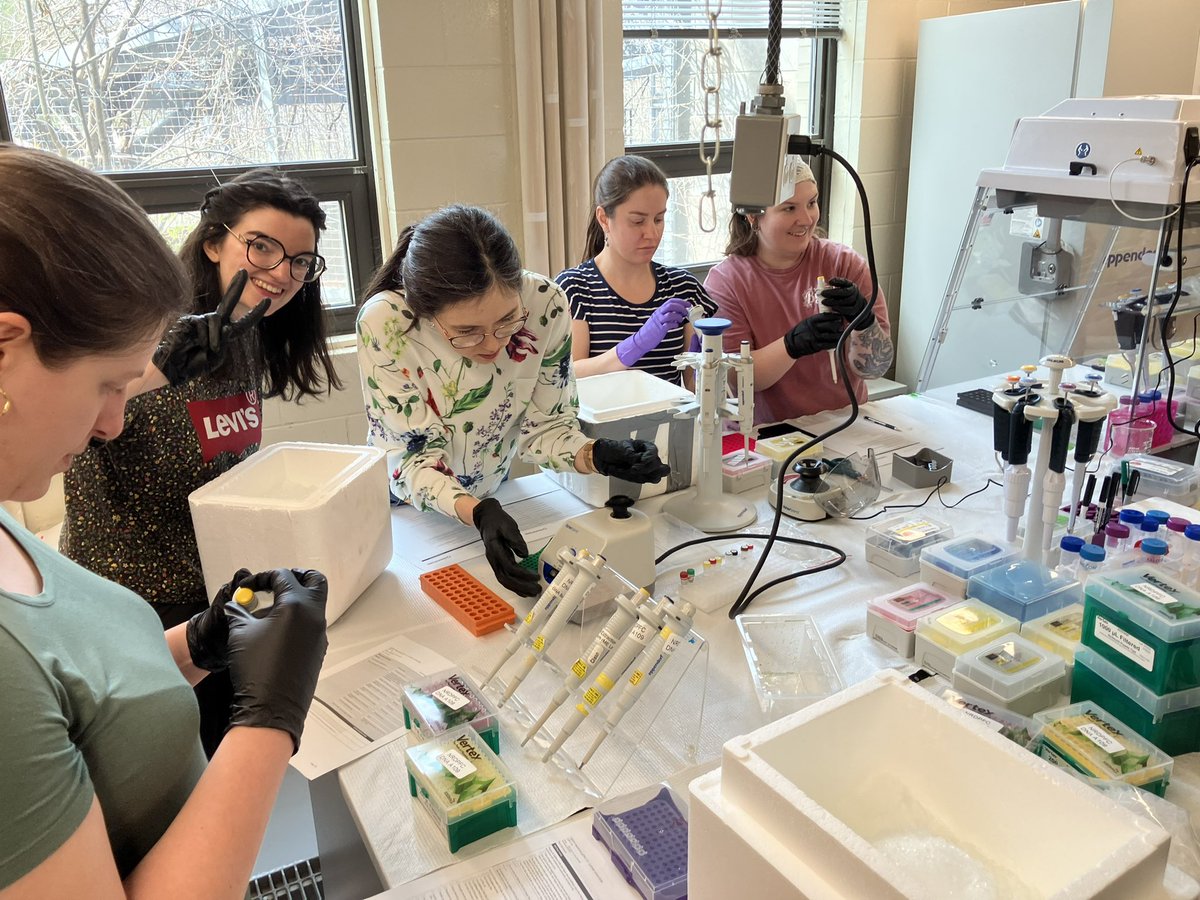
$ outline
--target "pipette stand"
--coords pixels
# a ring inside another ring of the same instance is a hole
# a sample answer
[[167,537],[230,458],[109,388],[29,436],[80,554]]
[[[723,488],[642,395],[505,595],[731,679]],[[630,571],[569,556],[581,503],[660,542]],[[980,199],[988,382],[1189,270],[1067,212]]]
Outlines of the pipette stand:
[[[610,692],[554,755],[543,765],[541,759],[592,682],[592,676],[602,670],[603,662],[593,667],[593,671],[523,747],[519,741],[538,718],[605,621],[603,616],[586,620],[582,626],[570,625],[542,656],[538,664],[499,711],[504,732],[502,757],[508,760],[510,754],[523,754],[524,764],[553,766],[585,794],[598,799],[607,796],[638,750],[642,750],[642,770],[650,758],[661,771],[648,772],[640,781],[663,779],[673,771],[696,764],[719,751],[719,746],[701,747],[701,728],[708,689],[709,646],[705,638],[692,630],[582,769],[576,764],[602,730],[610,704],[615,703],[631,672],[626,671]],[[588,594],[584,604],[607,603],[618,593],[637,592],[635,587],[606,565],[599,584]],[[507,692],[512,660],[481,689],[493,702]],[[480,661],[475,676],[491,666]],[[524,645],[531,646],[536,628]]]
[[[718,533],[737,530],[753,524],[758,516],[754,504],[737,495],[724,493],[722,466],[722,418],[737,420],[746,445],[753,434],[753,365],[748,342],[742,342],[739,354],[730,354],[723,352],[722,335],[731,325],[730,320],[721,318],[698,319],[693,325],[701,335],[701,351],[678,354],[675,360],[676,369],[695,368],[696,399],[676,412],[676,418],[699,417],[695,433],[699,470],[696,484],[666,502],[664,511],[705,532]],[[726,397],[730,373],[736,374],[738,398],[734,399]]]
[[[1036,460],[1029,476],[1030,493],[1024,509],[1025,531],[1022,546],[1022,557],[1041,564],[1049,564],[1053,532],[1065,485],[1063,466],[1066,456],[1065,439],[1076,422],[1082,430],[1100,429],[1105,418],[1117,405],[1116,396],[1101,390],[1093,381],[1078,385],[1062,381],[1062,372],[1075,364],[1069,357],[1055,354],[1042,358],[1039,363],[1050,370],[1048,382],[1041,383],[1031,377],[1034,367],[1025,367],[1029,376],[1018,385],[1001,385],[993,389],[993,402],[1003,414],[1013,414],[1019,409],[1026,422],[1041,421]],[[1052,462],[1053,434],[1064,424],[1067,428],[1056,461]],[[1080,460],[1077,453],[1075,464],[1077,472],[1071,503],[1077,502],[1082,472],[1088,460]],[[1071,422],[1059,423],[1059,418],[1070,414]]]

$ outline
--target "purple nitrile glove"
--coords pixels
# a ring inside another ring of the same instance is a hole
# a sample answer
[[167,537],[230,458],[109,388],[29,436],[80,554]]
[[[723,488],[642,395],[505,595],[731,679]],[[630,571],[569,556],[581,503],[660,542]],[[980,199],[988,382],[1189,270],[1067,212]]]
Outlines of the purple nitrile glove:
[[677,327],[688,318],[689,305],[684,299],[672,298],[663,302],[653,313],[650,318],[637,332],[620,342],[615,349],[617,357],[624,366],[633,367],[644,355],[657,347],[671,330]]

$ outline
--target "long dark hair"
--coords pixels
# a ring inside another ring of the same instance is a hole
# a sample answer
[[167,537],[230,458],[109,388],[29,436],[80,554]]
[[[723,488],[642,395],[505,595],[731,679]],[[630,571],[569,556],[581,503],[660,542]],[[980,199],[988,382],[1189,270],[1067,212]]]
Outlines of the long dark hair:
[[123,352],[158,335],[185,310],[189,290],[184,270],[142,209],[111,181],[52,154],[0,142],[0,310],[18,313],[30,322],[32,344],[42,364],[58,368],[85,356]]
[[[222,296],[218,267],[205,255],[205,243],[224,240],[232,226],[251,210],[268,207],[310,220],[318,236],[325,227],[326,216],[318,200],[303,184],[285,172],[266,168],[248,171],[208,191],[201,207],[201,220],[180,249],[180,257],[192,280],[192,312],[203,313],[216,309]],[[263,389],[266,397],[280,396],[286,399],[320,395],[342,387],[328,352],[325,312],[322,307],[319,282],[304,283],[293,299],[281,310],[263,319],[258,329],[265,368]],[[225,367],[238,366],[235,353]]]
[[364,300],[384,291],[402,292],[408,308],[418,319],[435,317],[445,307],[481,296],[498,284],[517,293],[521,290],[523,273],[519,252],[510,234],[492,214],[479,207],[453,205],[436,211],[422,220],[403,229],[392,253],[370,280],[364,294]]
[[[607,216],[613,216],[616,209],[635,191],[646,186],[659,186],[670,195],[666,176],[656,164],[643,157],[628,155],[615,158],[606,163],[597,175],[593,184],[594,207],[602,208]],[[581,263],[593,258],[601,252],[605,245],[604,233],[594,213],[588,225]]]

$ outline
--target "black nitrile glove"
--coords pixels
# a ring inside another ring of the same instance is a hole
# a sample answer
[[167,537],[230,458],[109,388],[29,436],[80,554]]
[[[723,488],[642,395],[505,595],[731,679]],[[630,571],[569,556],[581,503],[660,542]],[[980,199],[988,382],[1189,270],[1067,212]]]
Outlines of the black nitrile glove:
[[670,474],[670,468],[661,462],[658,449],[653,442],[638,440],[622,440],[596,439],[592,449],[592,462],[597,473],[635,483],[656,483]]
[[208,608],[195,615],[189,620],[185,631],[188,649],[193,664],[199,668],[211,672],[223,671],[228,665],[227,651],[229,627],[224,604],[231,601],[235,591],[252,573],[244,568],[238,570],[229,582],[219,589]]
[[234,693],[229,726],[276,728],[290,734],[297,750],[327,646],[325,609],[328,587],[325,577],[315,570],[278,569],[256,574],[244,579],[240,586],[256,590],[272,590],[275,599],[272,605],[260,619],[233,602],[224,605],[229,626],[228,645],[228,667]]
[[831,312],[821,312],[801,321],[783,336],[786,351],[794,360],[824,350],[831,350],[835,348],[838,340],[845,328],[845,322],[841,313]]
[[520,566],[517,562],[530,554],[516,522],[502,507],[495,498],[487,498],[478,503],[472,512],[472,521],[480,533],[485,547],[485,555],[499,583],[520,596],[533,597],[541,593],[537,573]]
[[[827,282],[828,286],[821,294],[824,304],[833,311],[841,314],[848,323],[853,322],[862,311],[868,307],[869,301],[863,295],[855,283],[847,279],[836,277]],[[876,321],[872,311],[855,325],[855,331],[863,331]]]
[[171,386],[176,387],[194,378],[214,371],[223,361],[229,343],[240,334],[253,328],[265,315],[271,300],[265,299],[235,323],[231,319],[248,277],[245,270],[238,270],[216,311],[198,315],[185,315],[174,324],[160,343],[153,356],[152,362],[163,374]]

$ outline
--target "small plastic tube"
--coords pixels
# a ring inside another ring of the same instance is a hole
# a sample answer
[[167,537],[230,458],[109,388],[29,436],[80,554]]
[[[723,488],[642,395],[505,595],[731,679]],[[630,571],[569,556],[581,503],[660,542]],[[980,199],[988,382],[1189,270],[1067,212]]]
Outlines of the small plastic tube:
[[1119,513],[1119,521],[1129,526],[1131,530],[1135,529],[1144,519],[1145,515],[1142,511],[1134,509],[1122,509]]
[[1144,515],[1144,520],[1149,519],[1155,521],[1160,528],[1164,527],[1170,516],[1166,511],[1162,510],[1151,509],[1146,511]]
[[1123,553],[1129,548],[1130,530],[1128,525],[1118,522],[1109,522],[1105,529],[1105,541],[1104,545],[1107,553],[1113,556]]
[[246,587],[239,587],[234,592],[232,600],[246,611],[251,613],[261,610],[265,610],[272,606],[274,601],[274,596],[270,591],[256,592]]
[[1055,571],[1069,577],[1076,577],[1078,567],[1080,550],[1084,544],[1083,538],[1072,535],[1064,535],[1060,541],[1060,548],[1059,561]]
[[1168,551],[1166,542],[1158,538],[1146,538],[1141,541],[1138,554],[1138,562],[1147,565],[1159,565],[1164,562]]
[[1186,529],[1191,523],[1186,519],[1181,517],[1173,516],[1169,517],[1165,525],[1166,531],[1160,536],[1164,538],[1168,546],[1168,554],[1176,553],[1177,548],[1181,548],[1184,538],[1183,536]]
[[1103,569],[1105,565],[1106,553],[1103,547],[1093,544],[1086,544],[1080,549],[1079,579],[1081,583],[1085,583],[1087,579]]

